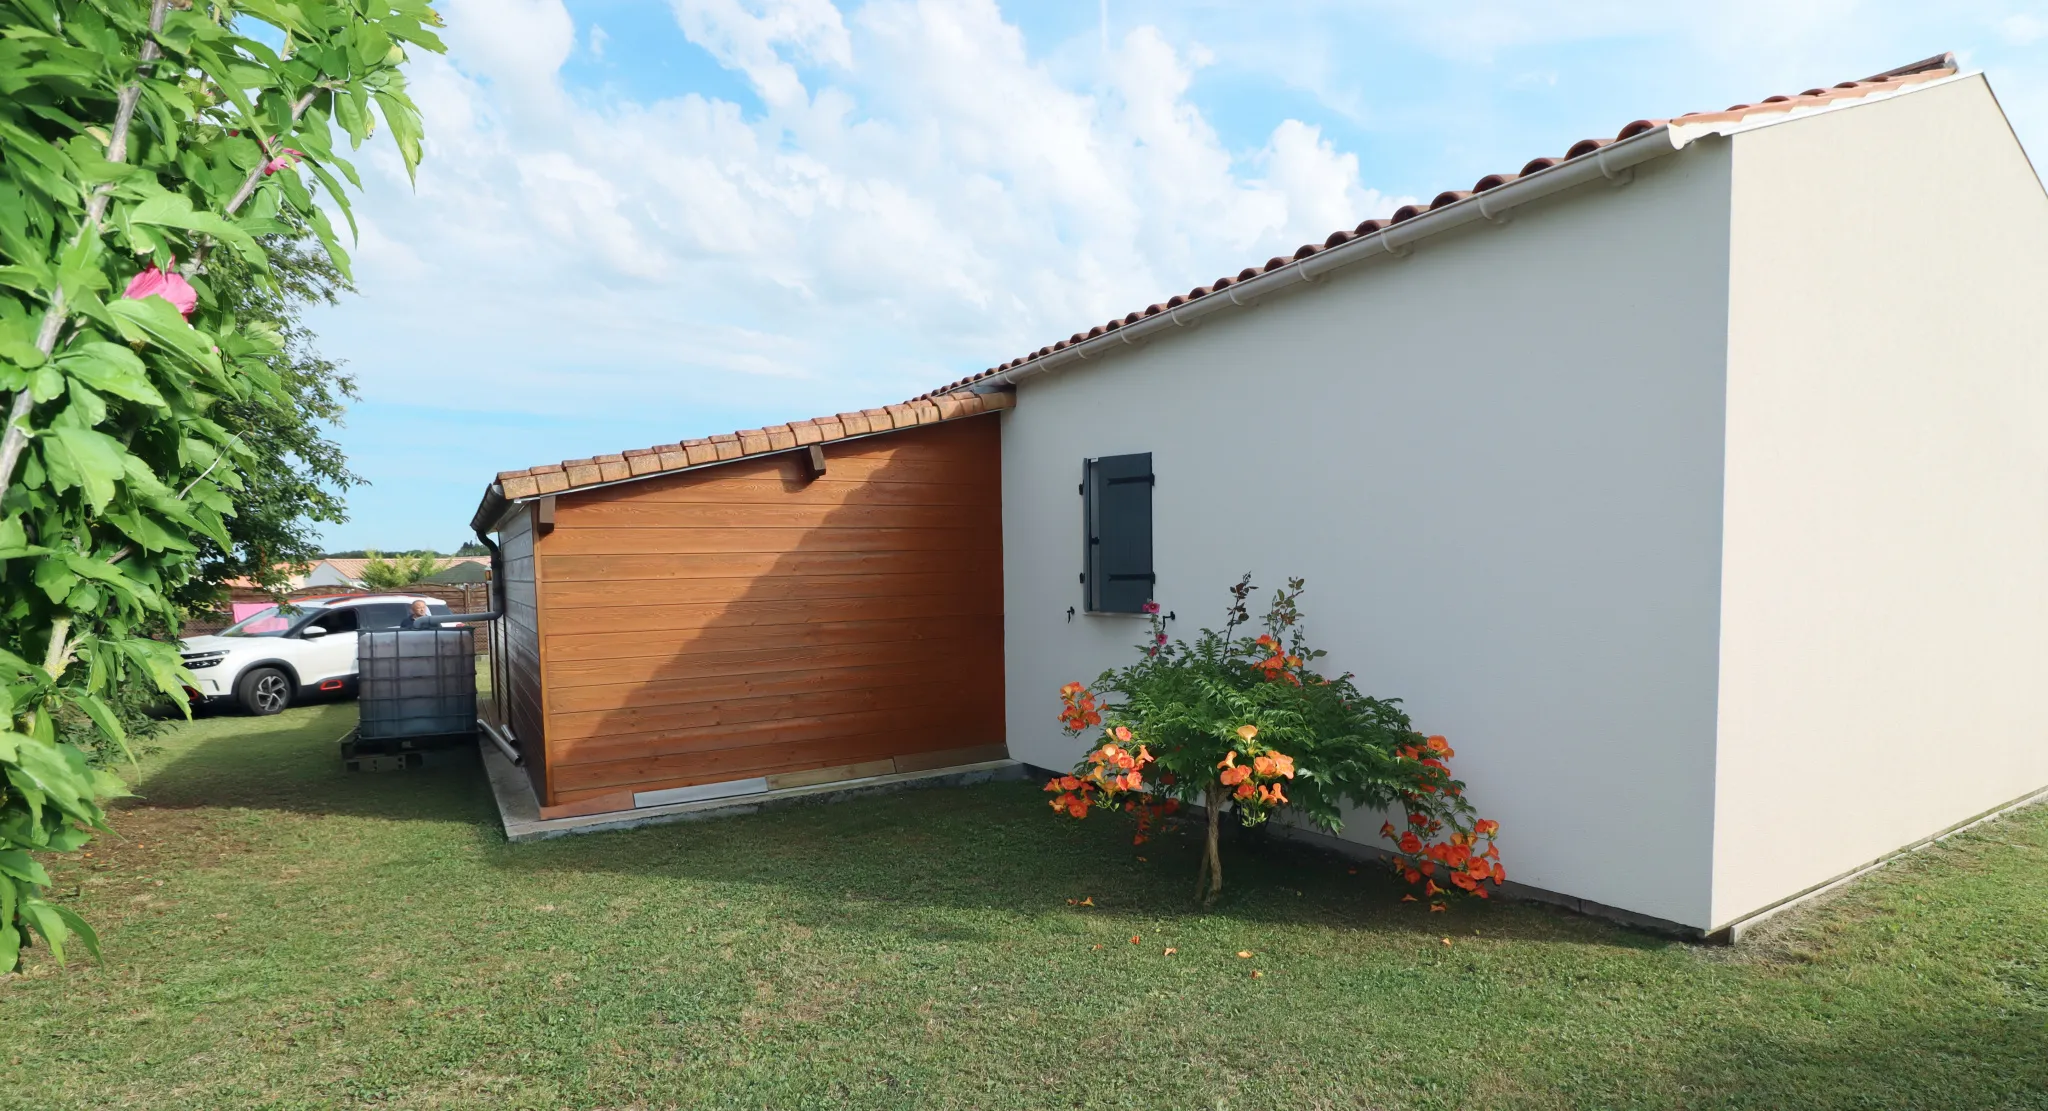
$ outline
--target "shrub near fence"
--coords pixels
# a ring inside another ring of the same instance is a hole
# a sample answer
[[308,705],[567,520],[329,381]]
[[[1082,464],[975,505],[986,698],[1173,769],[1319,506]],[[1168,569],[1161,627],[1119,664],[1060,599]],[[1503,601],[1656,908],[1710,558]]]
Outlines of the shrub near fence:
[[[436,584],[421,583],[409,586],[398,592],[436,598],[447,603],[455,613],[486,612],[490,601],[488,583]],[[217,633],[232,624],[231,610],[223,609],[216,612],[190,615],[182,625],[179,635],[187,637]],[[286,596],[288,601],[349,596],[363,596],[379,592],[356,590],[338,590],[332,587],[314,586],[291,591]],[[233,603],[272,603],[274,598],[263,591],[239,587],[230,589],[228,602]],[[480,625],[473,631],[476,652],[484,652],[488,644],[488,626]]]

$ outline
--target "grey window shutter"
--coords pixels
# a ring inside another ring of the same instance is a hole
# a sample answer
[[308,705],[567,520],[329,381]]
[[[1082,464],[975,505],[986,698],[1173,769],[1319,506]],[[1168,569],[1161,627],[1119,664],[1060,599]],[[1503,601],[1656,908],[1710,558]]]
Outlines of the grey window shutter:
[[1089,461],[1084,486],[1088,549],[1085,575],[1087,607],[1092,612],[1135,613],[1153,597],[1152,497],[1154,482],[1150,453],[1103,457]]

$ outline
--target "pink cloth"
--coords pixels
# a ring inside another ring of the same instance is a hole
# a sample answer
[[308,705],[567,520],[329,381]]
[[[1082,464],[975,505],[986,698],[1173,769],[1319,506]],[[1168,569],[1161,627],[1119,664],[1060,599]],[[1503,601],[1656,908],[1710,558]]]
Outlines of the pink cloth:
[[[260,612],[272,608],[270,603],[257,602],[251,603],[238,602],[231,604],[231,616],[236,624]],[[248,628],[243,632],[253,634],[279,631],[287,627],[289,623],[283,616],[275,616]]]

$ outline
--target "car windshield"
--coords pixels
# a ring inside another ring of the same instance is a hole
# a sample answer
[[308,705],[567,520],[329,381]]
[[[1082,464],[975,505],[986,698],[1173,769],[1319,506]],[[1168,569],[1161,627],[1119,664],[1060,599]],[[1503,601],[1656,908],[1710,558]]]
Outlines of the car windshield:
[[284,635],[301,619],[315,609],[310,607],[270,605],[249,614],[217,634],[224,637],[275,637]]

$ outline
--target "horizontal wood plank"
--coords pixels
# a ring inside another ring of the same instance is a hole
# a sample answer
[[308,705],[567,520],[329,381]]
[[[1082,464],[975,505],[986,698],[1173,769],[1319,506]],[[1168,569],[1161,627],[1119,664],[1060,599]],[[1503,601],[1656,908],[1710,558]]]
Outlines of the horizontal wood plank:
[[750,502],[682,503],[638,499],[601,505],[558,508],[558,528],[690,528],[695,529],[768,528],[813,529],[836,528],[890,529],[989,529],[999,525],[1000,507],[992,504],[853,504],[807,503],[794,500]]
[[544,577],[551,588],[568,582],[630,582],[645,590],[656,590],[672,580],[715,578],[771,579],[815,575],[894,574],[942,576],[959,574],[962,557],[955,551],[786,551],[750,553],[679,553],[547,556],[543,562]]
[[783,746],[753,746],[567,766],[558,769],[557,796],[563,801],[629,786],[637,792],[755,777],[819,767],[959,748],[1001,744],[1000,739],[959,730],[931,730],[915,732],[890,731],[793,742]]
[[815,739],[859,731],[870,723],[891,723],[907,729],[946,722],[985,724],[992,720],[986,698],[991,685],[920,684],[727,700],[681,705],[573,714],[550,713],[547,728],[553,759],[559,766],[633,756]]
[[[548,583],[542,588],[546,606],[602,609],[637,606],[653,602],[664,604],[694,604],[745,601],[811,601],[860,598],[915,597],[933,592],[934,576],[916,573],[727,577],[663,580],[652,586],[636,580],[584,580]],[[977,582],[950,585],[949,593],[996,593],[1001,584]]]
[[549,637],[574,634],[607,633],[623,636],[663,631],[670,632],[753,625],[782,625],[818,621],[877,620],[979,616],[998,620],[1003,609],[999,591],[991,584],[969,583],[947,593],[905,597],[851,598],[811,600],[737,600],[728,602],[667,605],[566,607],[551,609],[547,627]]
[[876,479],[833,470],[815,480],[805,477],[802,467],[791,465],[757,476],[723,475],[715,481],[653,481],[605,488],[585,495],[565,495],[557,511],[593,512],[602,506],[641,503],[677,505],[759,504],[834,505],[951,505],[970,506],[991,504],[984,482],[940,482]]
[[[918,617],[889,620],[845,621],[752,626],[713,626],[702,629],[627,637],[609,633],[549,637],[553,661],[549,677],[551,690],[699,675],[749,675],[776,668],[855,666],[910,658],[923,659],[939,653],[1001,653],[1001,630],[983,616],[966,615],[947,618]],[[935,646],[918,650],[918,643]]]
[[[843,691],[932,681],[957,682],[1000,681],[1002,671],[989,660],[988,643],[957,641],[915,641],[886,646],[862,646],[859,651],[837,646],[801,646],[757,653],[770,658],[750,661],[757,670],[710,672],[719,660],[687,661],[671,670],[679,677],[572,686],[555,686],[550,693],[550,708],[557,714],[584,713],[713,702],[729,699],[815,692]],[[791,668],[792,653],[804,653],[823,666]]]
[[1000,536],[986,527],[868,528],[827,526],[815,528],[756,528],[738,527],[715,529],[654,527],[640,528],[605,527],[558,531],[550,539],[550,555],[595,555],[744,552],[927,552],[936,551],[985,553],[992,558],[1000,554]]

